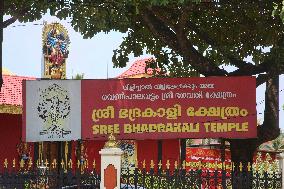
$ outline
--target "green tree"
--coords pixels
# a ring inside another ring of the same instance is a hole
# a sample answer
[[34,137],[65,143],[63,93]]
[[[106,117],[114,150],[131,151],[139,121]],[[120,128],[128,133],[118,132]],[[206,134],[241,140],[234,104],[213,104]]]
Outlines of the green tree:
[[[148,65],[152,67],[158,66],[165,71],[170,72],[170,76],[183,77],[192,75],[192,71],[205,76],[246,76],[257,75],[256,87],[266,82],[266,95],[264,121],[258,128],[258,139],[230,140],[232,156],[232,160],[236,162],[243,162],[252,161],[253,152],[262,143],[276,138],[279,134],[279,92],[278,76],[284,72],[284,51],[283,47],[284,41],[283,23],[279,16],[272,16],[276,4],[280,4],[283,0],[223,0],[207,2],[201,0],[197,3],[192,0],[179,0],[175,1],[165,0],[145,0],[141,1],[133,0],[101,1],[81,0],[59,1],[51,0],[47,1],[15,0],[7,0],[5,6],[4,13],[12,16],[11,21],[17,19],[25,22],[38,19],[49,9],[51,14],[61,19],[70,17],[72,26],[85,37],[90,38],[100,32],[118,31],[127,34],[119,48],[114,51],[113,62],[115,67],[124,67],[128,61],[128,55],[133,53],[136,57],[146,52],[155,56],[156,62]],[[235,67],[234,71],[226,70],[221,65],[231,65]],[[247,57],[252,57],[253,63],[243,60]],[[270,51],[266,52],[268,47]]]
[[278,1],[278,3],[276,2],[274,2],[274,9],[272,13],[273,16],[279,16],[282,20],[284,23],[284,0],[281,1],[283,2],[279,1],[281,2]]
[[266,143],[265,143],[260,146],[260,149],[262,149],[266,150],[279,152],[280,151],[284,151],[284,135],[283,133],[281,134],[275,139]]
[[79,74],[78,72],[77,74],[74,74],[76,75],[71,77],[73,78],[71,79],[80,80],[84,78],[84,73]]
[[[44,13],[45,14],[48,10],[50,8],[51,10],[54,6],[58,6],[54,3],[48,3],[51,1],[45,0],[42,1],[38,0],[34,1],[30,0],[1,0],[0,3],[0,58],[0,86],[1,88],[3,83],[2,74],[2,51],[3,33],[3,29],[7,27],[13,23],[18,20],[22,22],[29,22],[40,19]],[[4,15],[12,15],[9,19],[5,20],[4,19]]]

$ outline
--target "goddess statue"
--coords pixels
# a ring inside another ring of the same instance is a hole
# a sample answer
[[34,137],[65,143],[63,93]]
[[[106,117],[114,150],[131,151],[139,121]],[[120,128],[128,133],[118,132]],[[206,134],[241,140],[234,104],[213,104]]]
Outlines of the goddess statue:
[[68,46],[70,43],[68,35],[66,30],[61,24],[57,23],[54,23],[50,24],[46,24],[44,28],[43,35],[43,44],[44,66],[44,77],[46,78],[59,79],[65,79],[66,77],[65,69],[66,70],[65,66],[69,51],[68,50]]

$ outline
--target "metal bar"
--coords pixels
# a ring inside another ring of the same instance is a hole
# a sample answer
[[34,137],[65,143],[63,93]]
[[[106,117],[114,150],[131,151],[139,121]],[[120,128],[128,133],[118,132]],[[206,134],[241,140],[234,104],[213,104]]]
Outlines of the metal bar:
[[184,162],[186,159],[186,139],[180,139],[180,163]]
[[162,163],[162,155],[163,157],[162,151],[162,147],[163,141],[162,140],[158,140],[157,142],[158,150],[158,156],[157,163],[155,164],[157,164],[161,161]]

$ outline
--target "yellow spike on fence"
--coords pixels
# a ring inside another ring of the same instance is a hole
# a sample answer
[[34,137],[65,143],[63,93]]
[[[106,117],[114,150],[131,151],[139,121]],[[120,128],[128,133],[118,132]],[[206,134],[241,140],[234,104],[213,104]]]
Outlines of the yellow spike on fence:
[[77,160],[77,168],[79,169],[80,168],[80,164],[81,164],[79,160]]
[[176,160],[174,164],[175,168],[176,170],[178,168],[178,164]]
[[247,169],[250,173],[251,170],[251,164],[252,163],[248,162]]
[[52,163],[52,167],[54,170],[57,166],[57,162],[55,158]]
[[64,160],[62,158],[61,164],[61,168],[64,169],[65,167]]
[[20,161],[20,169],[24,168],[25,164],[25,162],[22,158]]
[[167,160],[166,167],[168,169],[170,169],[170,162],[171,161]]
[[8,168],[8,162],[7,158],[5,158],[4,162],[3,165],[4,163],[4,168]]
[[155,165],[153,160],[151,160],[150,164],[150,168],[154,168]]
[[49,165],[49,163],[47,159],[45,159],[45,164],[44,162],[45,167],[48,167]]
[[186,169],[186,161],[184,160],[182,164],[182,169]]
[[158,164],[158,168],[161,169],[162,167],[162,161],[160,160]]
[[30,158],[28,164],[28,170],[32,167],[33,163],[32,158]]
[[142,165],[144,170],[146,167],[146,163],[144,159],[143,161],[143,164]]
[[13,162],[13,168],[17,167],[16,166],[16,161],[14,157]]
[[96,162],[94,158],[93,163],[93,169],[96,169]]
[[242,162],[240,162],[239,169],[241,173],[243,169],[243,167]]
[[73,168],[73,164],[72,159],[70,159],[68,165],[70,170],[71,169]]
[[235,170],[235,166],[234,162],[231,162],[232,170],[233,172]]

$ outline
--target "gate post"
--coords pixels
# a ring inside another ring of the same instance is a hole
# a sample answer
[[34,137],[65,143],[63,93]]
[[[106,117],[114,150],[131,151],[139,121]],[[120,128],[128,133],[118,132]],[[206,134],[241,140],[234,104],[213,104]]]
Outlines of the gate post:
[[101,155],[101,178],[100,189],[120,189],[121,160],[121,156],[123,152],[118,146],[114,136],[110,133],[109,139],[105,144],[104,148],[98,153]]
[[279,160],[280,168],[282,175],[282,189],[284,185],[284,152],[283,152],[279,154]]

